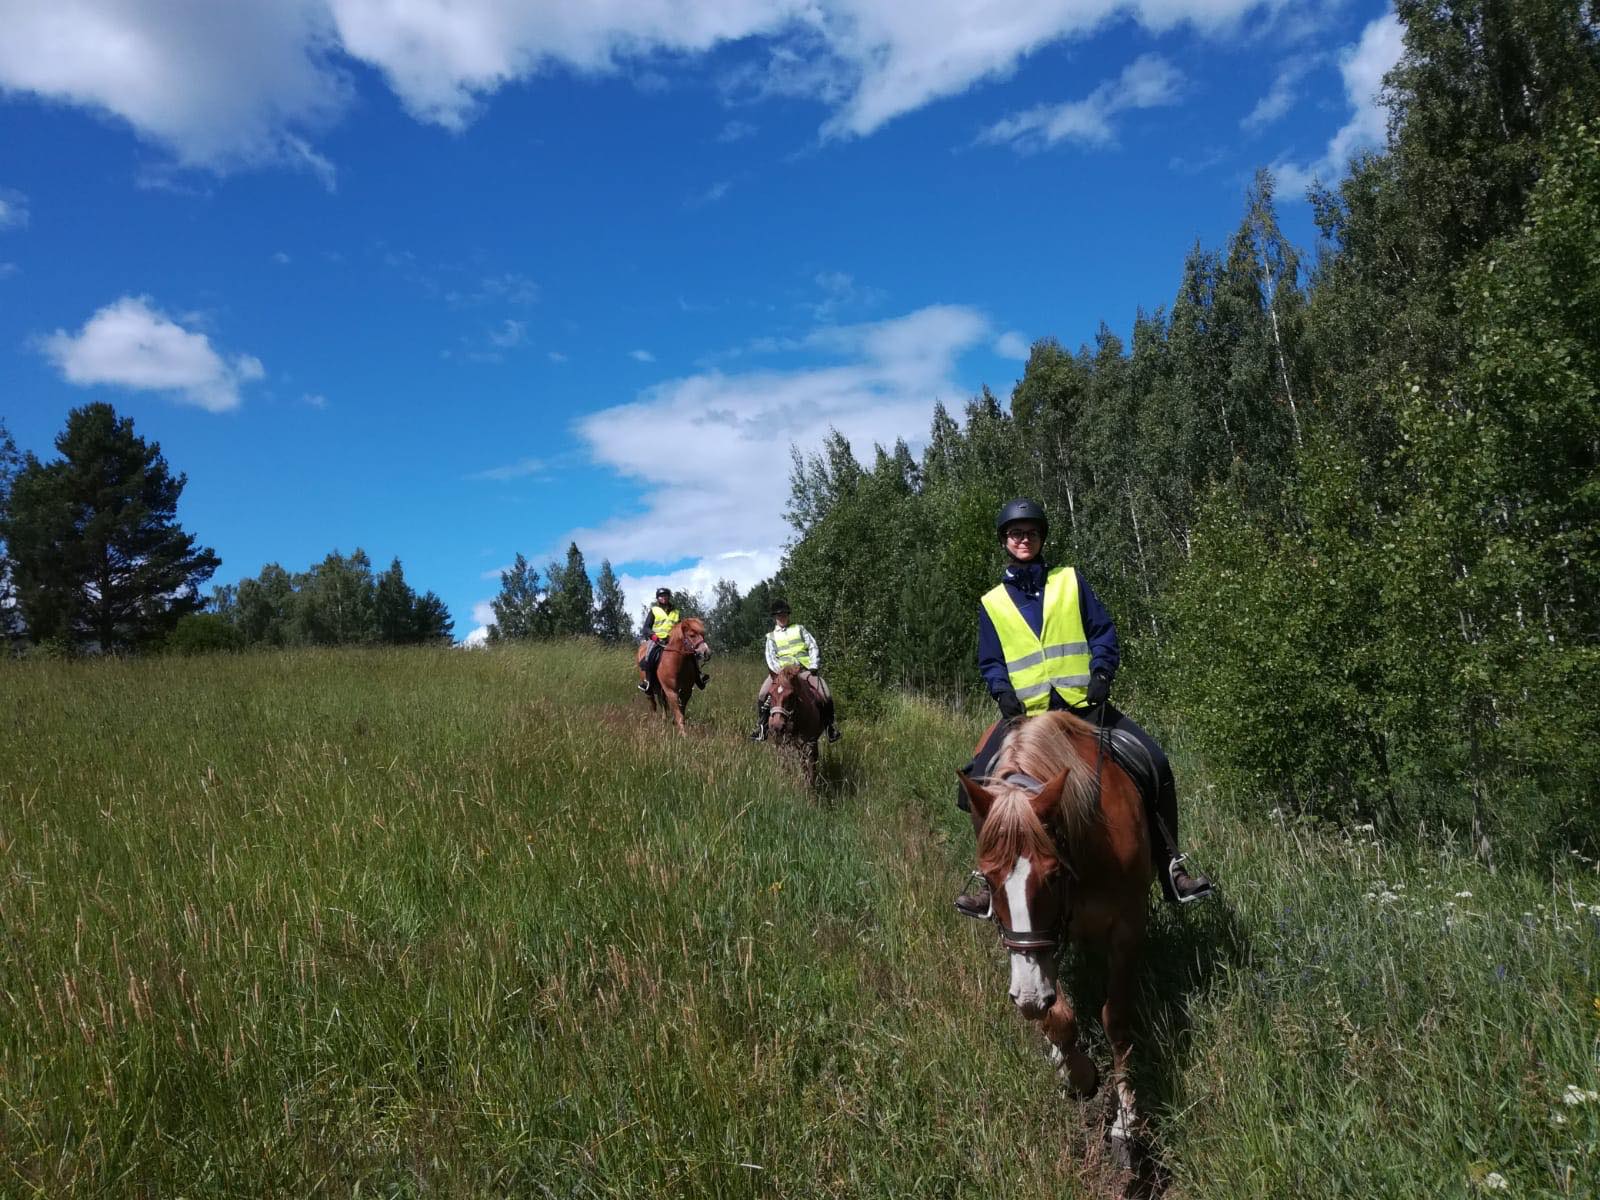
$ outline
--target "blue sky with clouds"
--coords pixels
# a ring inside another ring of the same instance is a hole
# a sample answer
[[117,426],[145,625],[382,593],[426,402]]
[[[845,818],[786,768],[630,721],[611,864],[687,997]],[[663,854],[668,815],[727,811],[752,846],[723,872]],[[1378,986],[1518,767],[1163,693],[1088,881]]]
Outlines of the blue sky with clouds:
[[1255,167],[1277,169],[1287,228],[1304,244],[1313,235],[1299,191],[1384,135],[1373,91],[1401,48],[1394,18],[1374,0],[628,0],[255,0],[0,0],[0,414],[22,447],[46,456],[71,406],[108,399],[189,478],[179,520],[224,558],[216,583],[255,574],[270,560],[298,570],[335,548],[401,558],[414,585],[445,597],[463,637],[483,624],[499,570],[520,550],[541,566],[576,537],[594,568],[609,557],[637,602],[661,580],[706,590],[720,576],[749,587],[781,558],[790,445],[811,450],[834,425],[866,456],[874,441],[921,440],[935,400],[956,409],[983,384],[1007,396],[1034,337],[1075,344],[1170,300],[1186,249],[1228,237]]

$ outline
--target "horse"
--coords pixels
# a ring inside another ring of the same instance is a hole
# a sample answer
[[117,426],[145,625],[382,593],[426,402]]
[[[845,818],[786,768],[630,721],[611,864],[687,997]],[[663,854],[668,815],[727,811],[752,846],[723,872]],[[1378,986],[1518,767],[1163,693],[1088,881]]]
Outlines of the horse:
[[978,835],[978,864],[992,891],[992,915],[1010,957],[1010,996],[1022,1016],[1041,1025],[1050,1059],[1062,1079],[1080,1099],[1088,1099],[1099,1089],[1099,1071],[1078,1042],[1078,1021],[1065,991],[1056,986],[1058,955],[1067,943],[1102,947],[1108,955],[1108,985],[1100,1020],[1112,1048],[1117,1115],[1109,1137],[1119,1165],[1131,1167],[1140,1118],[1127,1070],[1131,1053],[1135,973],[1148,919],[1148,892],[1153,876],[1145,811],[1135,782],[1101,749],[1094,726],[1067,712],[1049,712],[1022,721],[1006,737],[984,780],[958,772]]
[[805,680],[803,666],[789,665],[781,668],[774,677],[769,693],[770,709],[767,721],[768,735],[775,745],[798,755],[807,787],[815,786],[819,749],[818,744],[825,727],[820,704],[814,690]]
[[704,624],[697,618],[686,618],[677,623],[663,644],[654,679],[650,678],[643,665],[651,643],[641,643],[636,660],[641,679],[649,682],[648,696],[653,712],[657,711],[658,697],[661,710],[672,717],[680,734],[685,733],[684,717],[691,694],[700,676],[700,665],[710,659],[711,652],[704,635]]

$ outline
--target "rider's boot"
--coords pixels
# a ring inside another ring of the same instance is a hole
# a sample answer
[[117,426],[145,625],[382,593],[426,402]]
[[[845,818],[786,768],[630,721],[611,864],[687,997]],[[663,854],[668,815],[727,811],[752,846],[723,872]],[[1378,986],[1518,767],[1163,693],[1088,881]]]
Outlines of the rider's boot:
[[834,701],[830,698],[826,702],[823,714],[826,730],[826,735],[829,743],[837,743],[843,736],[836,726]]
[[767,721],[770,710],[769,704],[762,702],[757,705],[758,722],[755,730],[750,736],[750,740],[757,742],[765,741],[767,737]]
[[835,723],[830,722],[827,727],[826,732],[827,738],[830,743],[835,743],[842,739],[842,734]]
[[1158,801],[1158,816],[1156,834],[1163,846],[1165,863],[1164,896],[1170,902],[1181,905],[1202,901],[1215,892],[1214,884],[1203,874],[1186,870],[1184,866],[1185,857],[1178,848],[1176,837],[1177,819],[1175,792],[1170,786],[1163,788]]
[[992,914],[992,894],[987,880],[980,872],[974,871],[954,901],[954,906],[959,914],[976,919],[986,919]]

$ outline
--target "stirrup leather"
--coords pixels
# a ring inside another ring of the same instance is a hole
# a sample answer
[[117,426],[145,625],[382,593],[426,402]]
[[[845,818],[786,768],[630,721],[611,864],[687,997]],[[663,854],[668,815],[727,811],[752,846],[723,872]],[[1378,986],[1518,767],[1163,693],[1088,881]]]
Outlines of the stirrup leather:
[[1216,888],[1208,879],[1204,886],[1189,894],[1185,895],[1179,892],[1176,881],[1177,872],[1187,858],[1187,854],[1179,854],[1170,858],[1167,870],[1169,883],[1174,897],[1180,905],[1198,902],[1210,897]]
[[[958,899],[965,897],[971,892],[973,884],[977,883],[980,888],[987,889],[987,881],[982,872],[973,869],[965,882],[961,891],[958,895]],[[959,905],[955,905],[956,909],[959,914],[973,919],[988,920],[993,917],[992,893],[988,909],[981,913],[964,909]]]

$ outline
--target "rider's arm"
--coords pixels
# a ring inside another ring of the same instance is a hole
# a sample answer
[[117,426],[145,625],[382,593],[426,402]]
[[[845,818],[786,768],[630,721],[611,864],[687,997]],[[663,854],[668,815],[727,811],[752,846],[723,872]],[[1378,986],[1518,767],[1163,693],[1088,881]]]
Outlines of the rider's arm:
[[1114,677],[1120,662],[1120,650],[1118,638],[1112,618],[1080,571],[1078,575],[1080,607],[1091,660],[1091,671],[1103,671]]
[[773,635],[769,632],[765,639],[765,661],[770,673],[776,674],[780,668],[776,647]]
[[820,651],[816,640],[808,628],[802,626],[801,630],[812,664],[811,671],[820,672]]
[[1024,709],[1011,684],[999,638],[986,609],[980,604],[978,614],[977,662],[979,671],[991,695],[996,701],[1003,716],[1009,717],[1022,714]]

